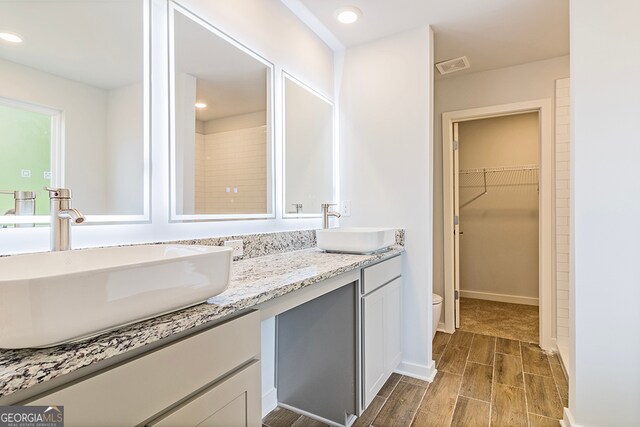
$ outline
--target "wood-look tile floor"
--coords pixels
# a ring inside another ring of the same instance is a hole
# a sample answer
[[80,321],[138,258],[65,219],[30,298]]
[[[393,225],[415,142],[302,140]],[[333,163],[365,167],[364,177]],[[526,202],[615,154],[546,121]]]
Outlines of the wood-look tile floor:
[[[356,427],[410,427],[484,426],[537,427],[558,426],[563,414],[563,406],[568,406],[568,386],[557,356],[546,354],[535,344],[463,331],[451,335],[438,332],[433,342],[433,352],[438,372],[432,383],[396,374],[391,376],[367,409],[355,423]],[[277,408],[263,419],[263,425],[269,427],[309,426],[313,427],[325,425],[282,408]]]
[[460,330],[475,333],[535,343],[539,343],[539,311],[537,306],[533,306],[467,298],[460,298]]

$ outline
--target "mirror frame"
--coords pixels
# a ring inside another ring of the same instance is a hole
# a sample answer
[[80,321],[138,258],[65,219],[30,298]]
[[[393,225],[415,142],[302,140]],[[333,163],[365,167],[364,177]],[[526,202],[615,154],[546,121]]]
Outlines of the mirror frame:
[[336,176],[338,163],[336,157],[337,152],[336,141],[336,127],[335,106],[334,102],[319,92],[284,70],[282,72],[282,103],[283,107],[282,116],[282,155],[281,159],[282,169],[282,181],[281,185],[282,193],[282,218],[287,219],[316,218],[322,218],[322,212],[314,213],[304,213],[300,214],[294,213],[287,213],[286,196],[286,81],[288,80],[298,85],[329,105],[332,111],[331,120],[332,118],[332,143],[331,147],[332,155],[332,180],[331,185],[332,191],[332,200],[335,204],[338,196],[336,186],[337,179]]
[[[274,73],[275,65],[229,35],[225,33],[201,17],[173,1],[169,1],[168,18],[168,36],[169,104],[169,171],[170,191],[169,222],[186,222],[257,219],[272,219],[276,218],[275,185],[276,163],[274,122],[275,102],[273,94],[275,81]],[[270,70],[267,89],[267,103],[267,152],[271,153],[267,163],[269,168],[266,193],[271,212],[256,214],[177,214],[176,168],[176,150],[175,119],[176,112],[175,101],[175,13],[180,13],[218,37],[265,65]]]
[[[151,0],[139,0],[143,9],[142,31],[143,35],[143,119],[143,157],[144,161],[143,172],[143,212],[139,214],[113,215],[87,214],[85,224],[97,224],[146,223],[151,222],[150,211],[151,207],[150,190],[151,174],[150,142],[151,124],[150,120],[151,112],[151,74],[150,70],[151,56]],[[14,100],[2,98],[8,105],[12,104],[29,110],[46,114],[58,113],[52,116],[52,135],[56,136],[51,148],[51,163],[52,172],[57,171],[51,183],[52,186],[64,188],[65,184],[65,164],[63,160],[65,156],[64,125],[64,111],[43,107],[42,109]],[[0,216],[0,225],[25,224],[51,224],[50,215],[37,215],[33,216]],[[82,212],[82,206],[76,207]]]

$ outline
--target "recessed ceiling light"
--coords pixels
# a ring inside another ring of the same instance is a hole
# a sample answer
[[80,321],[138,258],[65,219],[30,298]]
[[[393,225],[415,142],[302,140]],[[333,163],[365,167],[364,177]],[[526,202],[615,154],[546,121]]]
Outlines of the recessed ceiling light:
[[341,8],[336,11],[336,19],[340,22],[344,24],[350,24],[356,22],[362,14],[361,10],[355,7],[351,6],[347,6]]
[[5,32],[0,32],[0,39],[1,39],[8,42],[15,43],[20,43],[24,40],[18,35],[13,33]]
[[207,104],[202,102],[197,102],[195,105],[196,108],[201,109],[206,108],[207,106]]

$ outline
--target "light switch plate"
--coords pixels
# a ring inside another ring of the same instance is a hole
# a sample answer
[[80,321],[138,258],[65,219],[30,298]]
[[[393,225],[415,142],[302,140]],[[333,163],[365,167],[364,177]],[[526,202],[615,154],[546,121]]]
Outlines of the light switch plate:
[[224,241],[224,246],[233,248],[233,256],[235,257],[242,256],[244,252],[243,251],[243,240],[239,239],[240,240],[234,240]]
[[351,204],[350,200],[340,201],[340,214],[345,217],[350,217],[351,213]]

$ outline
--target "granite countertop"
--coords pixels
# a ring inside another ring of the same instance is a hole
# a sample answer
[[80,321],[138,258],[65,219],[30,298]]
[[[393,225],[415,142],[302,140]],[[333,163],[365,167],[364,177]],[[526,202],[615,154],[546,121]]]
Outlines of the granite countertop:
[[269,255],[233,262],[230,288],[205,303],[123,327],[80,342],[43,349],[0,350],[0,397],[5,397],[18,391],[26,389],[73,372],[79,369],[155,342],[170,336],[255,306],[259,304],[332,277],[398,255],[404,251],[403,246],[393,246],[389,249],[370,255],[359,255],[326,253],[316,248]]

